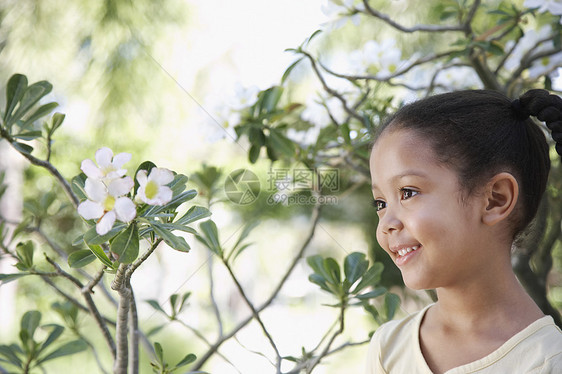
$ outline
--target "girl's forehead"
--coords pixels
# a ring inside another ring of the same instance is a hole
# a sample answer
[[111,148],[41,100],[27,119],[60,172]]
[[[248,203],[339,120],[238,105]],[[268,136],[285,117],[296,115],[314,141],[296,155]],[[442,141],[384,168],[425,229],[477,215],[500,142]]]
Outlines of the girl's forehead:
[[382,133],[373,146],[370,159],[371,176],[374,182],[377,178],[381,178],[385,179],[391,175],[401,175],[407,171],[412,171],[417,170],[421,173],[427,174],[442,169],[446,169],[450,170],[450,167],[439,160],[431,142],[427,138],[415,131],[399,129],[398,130],[386,131]]

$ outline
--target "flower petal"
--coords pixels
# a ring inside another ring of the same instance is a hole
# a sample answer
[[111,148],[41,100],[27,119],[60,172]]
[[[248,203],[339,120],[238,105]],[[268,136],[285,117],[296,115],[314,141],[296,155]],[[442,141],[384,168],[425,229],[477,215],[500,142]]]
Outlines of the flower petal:
[[116,200],[114,208],[115,213],[118,220],[128,223],[136,217],[136,206],[130,198],[125,197],[121,197]]
[[85,190],[88,197],[92,200],[96,202],[103,202],[108,194],[107,189],[104,183],[97,179],[87,178],[85,182]]
[[99,218],[103,215],[104,211],[103,207],[101,204],[94,202],[90,200],[86,200],[79,205],[77,209],[79,215],[86,219],[95,219]]
[[97,164],[103,168],[110,166],[113,157],[113,153],[112,150],[106,147],[101,147],[103,148],[98,149],[95,154],[95,157]]
[[165,168],[153,168],[150,173],[149,178],[150,180],[154,180],[157,184],[163,185],[167,184],[173,181],[174,177],[173,173],[169,170]]
[[113,167],[114,165],[115,169],[119,169],[126,163],[131,160],[132,155],[128,153],[119,153],[113,157]]
[[96,232],[100,235],[104,235],[111,230],[115,221],[116,217],[116,215],[114,211],[109,211],[99,220],[96,226]]
[[169,187],[165,186],[160,186],[158,193],[158,194],[154,200],[156,200],[159,202],[155,205],[164,205],[168,203],[172,198],[173,193],[171,189]]
[[87,177],[92,178],[99,179],[103,177],[103,173],[102,172],[95,164],[91,159],[86,159],[82,161],[81,166],[81,170],[85,173]]
[[142,186],[146,185],[147,181],[147,174],[146,170],[139,170],[137,173],[136,178],[139,183],[140,186]]
[[115,179],[110,182],[108,187],[108,191],[110,195],[116,197],[124,195],[128,193],[134,185],[134,183],[131,177],[127,176],[119,179]]

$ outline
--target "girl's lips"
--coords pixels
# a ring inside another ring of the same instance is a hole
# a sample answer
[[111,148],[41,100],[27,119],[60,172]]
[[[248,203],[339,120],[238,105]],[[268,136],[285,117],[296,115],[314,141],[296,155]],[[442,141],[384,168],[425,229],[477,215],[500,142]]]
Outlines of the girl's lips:
[[411,260],[412,258],[416,256],[422,247],[421,245],[415,245],[417,246],[405,247],[401,248],[400,250],[396,251],[396,255],[395,262],[397,266],[400,266],[405,264]]

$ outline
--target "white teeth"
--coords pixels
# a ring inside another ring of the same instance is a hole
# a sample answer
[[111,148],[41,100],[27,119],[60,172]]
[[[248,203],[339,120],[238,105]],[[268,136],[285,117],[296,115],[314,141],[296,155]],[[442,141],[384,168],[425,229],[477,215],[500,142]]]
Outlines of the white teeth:
[[398,250],[398,252],[397,252],[399,256],[403,256],[410,252],[415,251],[420,247],[416,245],[417,246],[409,247],[402,249]]

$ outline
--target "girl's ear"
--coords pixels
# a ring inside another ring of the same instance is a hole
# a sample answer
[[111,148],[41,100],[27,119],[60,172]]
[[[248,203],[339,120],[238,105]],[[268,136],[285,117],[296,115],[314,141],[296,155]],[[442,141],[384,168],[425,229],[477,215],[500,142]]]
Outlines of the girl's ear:
[[505,172],[497,174],[488,182],[485,192],[485,198],[487,199],[486,206],[482,219],[484,223],[491,226],[506,219],[514,209],[518,201],[519,187],[517,181],[512,174]]

